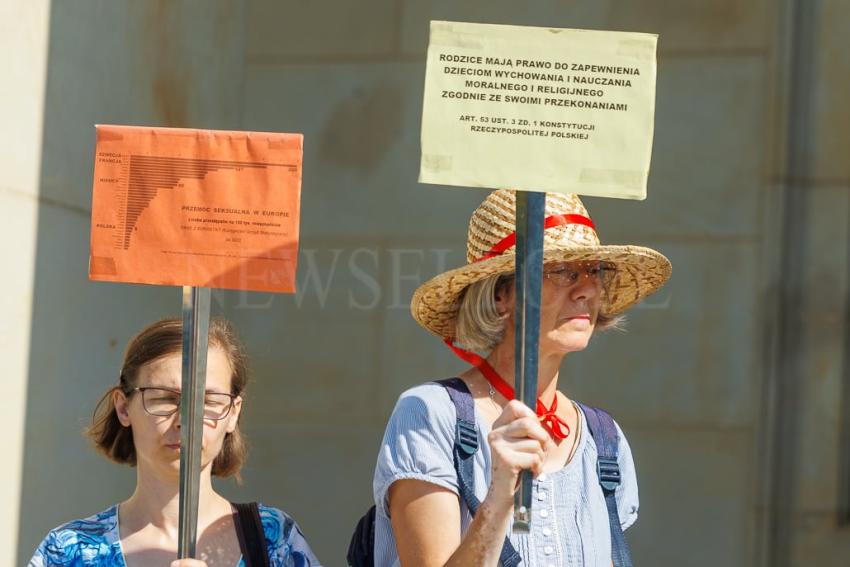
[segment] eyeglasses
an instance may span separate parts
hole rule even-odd
[[[587,261],[585,262],[573,262],[560,264],[544,269],[543,276],[552,281],[556,286],[564,288],[569,288],[577,284],[582,275],[586,277],[589,281],[598,281],[603,289],[607,289],[614,279],[617,273],[616,265],[608,262],[600,261]]]
[[[151,415],[161,417],[171,416],[179,410],[181,397],[181,392],[177,390],[155,387],[138,387],[131,390],[141,392],[144,410]],[[221,420],[228,416],[234,404],[236,395],[208,391],[205,395],[203,420]]]

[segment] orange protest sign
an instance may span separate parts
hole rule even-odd
[[[289,134],[98,125],[94,172],[89,279],[104,281],[294,293],[299,231],[300,195],[303,135]]]

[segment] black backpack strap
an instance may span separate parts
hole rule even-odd
[[[436,382],[445,388],[455,407],[457,416],[454,447],[453,452],[454,464],[458,480],[459,491],[473,517],[481,503],[474,494],[474,456],[478,449],[478,432],[475,422],[474,401],[464,381],[456,377]],[[512,545],[507,536],[500,555],[500,564],[505,567],[517,567],[521,561],[521,557]]]
[[[269,562],[265,537],[257,502],[232,503],[237,513],[237,534],[242,554],[246,567],[269,567]]]
[[[374,567],[374,547],[375,537],[376,507],[373,505],[359,521],[351,538],[347,554],[347,564],[351,567]]]
[[[596,444],[598,456],[597,465],[597,474],[605,499],[608,512],[612,546],[612,556],[614,567],[632,567],[630,552],[620,522],[616,499],[616,489],[622,480],[618,460],[618,452],[619,436],[612,417],[603,410],[578,403],[586,418],[588,429]]]

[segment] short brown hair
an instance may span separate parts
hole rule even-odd
[[[129,398],[137,384],[139,370],[145,365],[162,357],[182,351],[183,324],[180,318],[167,318],[159,321],[149,326],[136,335],[127,345],[118,384],[107,391],[98,402],[93,413],[92,422],[86,433],[99,451],[114,462],[134,466],[138,463],[131,429],[122,425],[119,420],[113,402],[113,394],[117,389]],[[231,395],[242,395],[248,380],[248,368],[246,352],[230,323],[222,318],[214,318],[210,321],[208,338],[210,346],[215,346],[223,350],[231,366]],[[227,433],[221,450],[212,463],[212,475],[222,477],[237,476],[246,459],[247,447],[237,421],[237,428],[231,433]]]

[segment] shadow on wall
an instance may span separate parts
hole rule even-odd
[[[99,396],[117,382],[124,343],[140,328],[158,318],[180,312],[180,290],[148,286],[112,285],[87,281],[94,123],[237,128],[242,75],[243,3],[222,1],[206,4],[201,13],[164,2],[138,3],[111,2],[51,3],[48,72],[44,114],[43,147],[31,339],[17,562],[24,565],[48,530],[64,522],[96,513],[131,493],[135,476],[132,469],[117,467],[96,455],[81,434]]]

